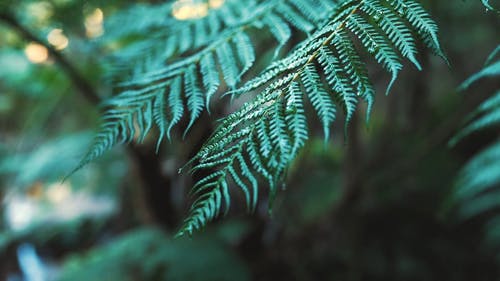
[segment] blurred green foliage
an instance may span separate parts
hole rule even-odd
[[[165,280],[180,281],[184,280],[203,281],[215,281],[250,280],[248,269],[238,256],[233,253],[223,239],[214,234],[202,236],[195,240],[179,239],[173,240],[158,229],[152,228],[143,228],[123,234],[111,243],[93,250],[83,256],[70,258],[63,269],[61,280],[75,281],[80,280],[93,280],[97,279],[110,280]],[[228,226],[239,228],[237,224]],[[225,231],[230,232],[231,228]]]
[[[244,216],[244,208],[235,207],[223,222],[218,222],[191,239],[172,240],[172,229],[155,220],[137,158],[126,148],[115,150],[69,179],[72,195],[86,194],[96,210],[99,196],[110,198],[115,207],[113,213],[84,215],[67,220],[41,221],[18,231],[11,228],[7,214],[14,198],[24,198],[45,210],[53,210],[64,203],[54,203],[47,199],[51,185],[60,183],[65,174],[77,163],[94,135],[87,129],[97,127],[100,108],[86,102],[60,64],[52,58],[41,64],[33,64],[26,58],[25,48],[31,41],[7,24],[0,24],[0,196],[2,200],[0,246],[0,280],[6,280],[8,276],[21,275],[16,248],[26,242],[35,245],[42,260],[56,264],[60,280],[408,280],[500,280],[500,227],[498,203],[498,183],[491,184],[481,193],[457,198],[456,185],[463,167],[476,155],[498,141],[498,126],[472,134],[453,147],[447,146],[448,140],[463,128],[466,117],[499,89],[497,78],[481,80],[465,92],[457,94],[457,86],[483,67],[485,59],[500,42],[499,18],[492,12],[486,12],[480,1],[429,1],[423,2],[439,25],[441,40],[451,63],[451,68],[426,53],[420,58],[424,67],[422,73],[407,67],[389,97],[380,97],[375,105],[371,123],[366,127],[362,116],[355,116],[346,145],[341,134],[326,145],[322,139],[316,139],[304,149],[288,173],[286,189],[277,199],[272,215],[268,215],[264,194],[255,216]],[[111,83],[129,75],[128,56],[135,58],[148,31],[156,28],[154,18],[148,13],[163,13],[166,6],[158,1],[15,1],[0,0],[0,12],[8,11],[28,30],[43,41],[53,28],[62,28],[69,39],[69,46],[60,52],[96,90],[102,98],[115,93]],[[196,179],[178,175],[176,170],[194,153],[190,148],[199,146],[198,131],[183,141],[175,140],[164,146],[158,155],[162,175],[172,180],[170,193],[175,211],[183,215],[190,202],[185,190]],[[104,12],[105,34],[90,40],[85,33],[85,18],[98,7]],[[382,90],[383,74],[370,66],[370,75]],[[239,106],[235,104],[223,105],[212,114],[219,116]],[[43,15],[35,5],[49,6],[50,16]],[[471,217],[465,209],[485,210],[494,206]],[[260,50],[258,54],[271,58],[268,50]],[[491,168],[489,175],[498,176],[498,169]],[[496,165],[496,155],[485,162]],[[155,146],[154,140],[146,139],[146,145]],[[316,132],[321,133],[321,127],[312,127]]]

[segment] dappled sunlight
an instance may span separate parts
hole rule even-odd
[[[99,8],[96,8],[94,11],[86,16],[84,25],[85,25],[86,32],[86,36],[89,38],[95,38],[100,36],[104,34],[104,29],[103,25],[104,19],[104,15],[103,11]]]
[[[48,49],[44,46],[40,44],[36,43],[29,43],[26,47],[24,51],[26,56],[30,62],[35,63],[37,64],[42,63],[47,61],[49,57]]]
[[[179,20],[183,20],[198,19],[207,16],[210,9],[215,9],[219,8],[223,5],[225,1],[223,0],[198,1],[194,0],[177,0],[173,5],[172,14],[175,18]]]
[[[61,50],[65,49],[68,45],[69,44],[69,40],[64,34],[62,29],[54,29],[48,34],[47,38],[48,42],[52,45],[53,45],[56,50]]]
[[[14,192],[5,197],[3,204],[5,211],[5,220],[12,231],[22,231],[34,225],[62,223],[85,217],[96,217],[110,215],[116,208],[115,201],[110,197],[92,194],[84,189],[80,190],[74,190],[69,182],[55,182],[44,186],[40,183],[36,183],[25,193]]]
[[[46,194],[47,198],[50,202],[54,204],[58,204],[63,202],[66,200],[71,197],[72,193],[71,186],[66,182],[64,183],[54,183],[47,187],[47,191]]]
[[[219,8],[224,4],[225,0],[210,0],[209,2],[208,0],[209,7],[213,9],[215,9]]]

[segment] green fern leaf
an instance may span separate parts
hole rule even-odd
[[[219,73],[212,70],[216,68],[215,60],[212,53],[207,53],[209,54],[204,55],[200,62],[201,66],[201,73],[203,78],[203,82],[205,89],[206,95],[205,99],[206,101],[205,105],[208,110],[209,108],[210,101],[212,97],[216,92],[219,88],[220,84]]]
[[[319,75],[316,70],[315,66],[311,64],[305,65],[305,69],[302,73],[302,81],[306,90],[307,95],[321,120],[325,137],[325,140],[328,140],[330,135],[330,127],[334,120],[335,120],[336,112],[335,106],[328,93],[322,88]]]
[[[183,115],[184,111],[184,107],[182,103],[181,92],[182,88],[181,87],[182,81],[180,77],[176,77],[178,78],[174,79],[170,88],[169,98],[168,100],[171,111],[171,119],[169,127],[167,129],[167,136],[170,140],[171,136],[170,132],[172,129],[181,119]]]
[[[201,196],[179,233],[186,234],[203,227],[203,223],[214,218],[210,196],[214,191],[227,189],[231,179],[244,192],[247,206],[255,207],[257,179],[252,172],[252,177],[245,176],[253,171],[268,181],[270,187],[269,204],[271,209],[277,183],[282,182],[287,169],[305,144],[309,134],[303,104],[303,95],[307,96],[320,119],[327,139],[329,138],[329,129],[336,116],[335,102],[344,108],[346,118],[346,126],[356,110],[358,101],[363,100],[368,103],[368,113],[374,101],[374,89],[354,40],[361,40],[361,47],[393,75],[388,87],[392,86],[401,68],[400,57],[405,57],[417,65],[414,33],[421,37],[430,38],[434,50],[440,50],[436,35],[437,28],[426,12],[415,2],[375,0],[355,1],[345,1],[336,8],[327,21],[283,59],[273,62],[260,74],[229,94],[238,95],[261,89],[258,96],[221,121],[219,126],[192,161],[199,162],[193,169],[194,173],[209,167],[213,173],[203,180],[201,186],[209,186],[208,191]],[[303,10],[304,18],[309,19],[313,13],[309,6]],[[388,18],[380,19],[386,15],[374,12],[376,7],[382,7]],[[386,22],[397,17],[397,25],[389,26]],[[275,37],[285,39],[287,32],[274,30],[281,35]],[[297,0],[294,4],[296,8],[301,9],[301,1]],[[196,184],[193,189],[200,190],[200,185]],[[280,46],[286,41],[278,39]],[[239,165],[235,159],[245,163]],[[250,182],[253,189],[250,193]]]
[[[331,42],[337,50],[340,64],[337,65],[337,70],[343,68],[344,78],[339,78],[336,86],[341,88],[336,89],[341,95],[345,95],[344,99],[346,112],[346,124],[350,121],[356,109],[357,101],[356,95],[359,96],[366,101],[368,105],[367,116],[367,120],[369,120],[369,114],[372,108],[375,91],[368,76],[368,72],[366,69],[351,40],[345,31],[339,31],[337,37]],[[338,78],[342,75],[338,74]],[[347,86],[351,84],[351,88]]]
[[[274,57],[277,57],[282,47],[287,43],[291,36],[291,31],[289,26],[282,18],[278,16],[273,14],[269,14],[262,20],[269,28],[271,32],[278,42],[279,44],[277,49],[275,50]]]
[[[416,42],[421,41],[439,55],[443,55],[437,37],[437,26],[420,4],[409,0],[352,0],[344,1],[322,0],[294,0],[244,1],[228,0],[218,9],[212,10],[202,19],[179,21],[169,18],[159,24],[160,28],[151,33],[151,40],[140,47],[145,54],[126,80],[118,85],[122,92],[105,103],[107,110],[103,119],[103,128],[82,164],[92,160],[117,143],[143,140],[154,123],[159,129],[159,139],[170,138],[172,129],[187,113],[189,120],[185,133],[189,130],[217,92],[225,85],[232,90],[227,93],[234,96],[256,91],[260,93],[239,109],[222,120],[215,131],[192,160],[192,172],[204,171],[207,175],[193,186],[192,194],[197,196],[186,221],[179,234],[190,234],[218,216],[224,208],[227,213],[230,203],[230,186],[235,185],[242,191],[249,211],[257,207],[259,180],[264,178],[270,185],[269,207],[271,207],[279,183],[284,181],[287,170],[306,143],[309,133],[304,107],[305,95],[320,119],[326,141],[330,135],[330,127],[336,116],[336,105],[344,109],[346,128],[356,111],[358,102],[367,102],[367,120],[374,102],[374,90],[365,65],[363,53],[368,53],[392,75],[387,91],[391,88],[402,67],[401,60],[406,58],[418,67]],[[253,66],[256,60],[254,43],[250,35],[257,29],[268,31],[261,33],[276,38],[275,58],[290,40],[293,30],[305,31],[307,37],[280,60],[273,60],[261,73],[238,88],[240,80]],[[128,61],[125,55],[121,62]]]
[[[223,75],[224,75],[224,79],[230,88],[234,88],[238,82],[240,74],[237,67],[235,57],[231,45],[228,43],[223,43],[216,51],[219,62],[221,66]]]
[[[401,17],[394,11],[377,3],[368,2],[368,4],[364,6],[366,12],[379,20],[379,26],[402,54],[403,56],[407,58],[415,65],[418,70],[422,70],[422,68],[416,57],[417,49],[415,45],[415,41],[412,36],[411,31],[406,25]]]
[[[498,140],[484,149],[472,158],[463,168],[458,177],[455,196],[457,201],[461,203],[460,214],[462,219],[467,219],[491,210],[500,206],[499,194],[500,176],[500,143]],[[455,145],[464,138],[473,133],[477,133],[487,129],[497,128],[500,124],[500,91],[498,91],[485,101],[469,116],[468,120],[469,124],[463,129],[450,141],[450,145]],[[489,57],[487,63],[491,63],[482,70],[472,76],[463,83],[460,87],[461,90],[465,90],[480,79],[491,77],[500,77],[500,60],[496,62],[491,62],[500,48],[499,45]]]
[[[316,27],[310,21],[305,18],[298,12],[292,7],[283,3],[282,3],[278,5],[278,9],[279,13],[289,22],[294,26],[300,30],[308,34]]]
[[[233,39],[239,59],[242,65],[240,72],[237,79],[239,81],[242,75],[246,73],[253,65],[255,61],[255,55],[252,42],[248,36],[244,33],[238,33]]]
[[[153,113],[156,124],[159,129],[159,134],[156,149],[157,153],[161,143],[165,137],[167,133],[168,123],[167,106],[167,102],[166,102],[164,90],[158,90],[156,98],[155,96]]]
[[[178,21],[174,19],[168,19],[163,22],[151,24],[163,26],[168,23],[165,33],[170,35],[169,31],[174,34],[165,39],[163,34],[151,36],[152,40],[141,47],[144,53],[153,53],[135,68],[131,78],[119,85],[124,91],[106,102],[110,116],[104,118],[102,129],[88,153],[81,163],[83,165],[98,157],[116,144],[133,141],[134,134],[138,134],[140,142],[150,130],[152,123],[159,127],[160,139],[165,135],[170,139],[172,128],[178,123],[185,113],[189,112],[189,123],[185,131],[185,135],[203,110],[200,101],[204,99],[204,107],[208,108],[212,97],[221,87],[220,75],[228,87],[235,88],[241,78],[255,64],[255,53],[253,43],[246,33],[247,29],[257,26],[259,22],[268,22],[267,26],[279,42],[276,52],[288,41],[291,33],[290,27],[295,24],[280,16],[280,11],[287,7],[287,11],[293,10],[303,18],[302,26],[315,25],[301,10],[294,10],[298,1],[310,8],[315,6],[312,0],[267,1],[263,3],[247,0],[241,2],[230,0],[221,8],[210,12],[208,16],[198,20]],[[156,90],[170,87],[170,91],[166,93],[168,102],[169,119],[167,129],[159,119],[161,115],[159,110],[149,110],[155,107]],[[180,55],[194,48],[204,47],[197,53],[181,58],[163,67],[158,61],[166,61],[174,54]],[[159,53],[151,50],[151,46],[161,46]],[[129,62],[132,58],[125,56],[123,60]],[[139,128],[133,127],[136,121]],[[120,107],[120,113],[114,111]],[[161,38],[165,42],[158,43]],[[199,81],[201,75],[203,82]]]
[[[394,83],[400,71],[403,67],[401,63],[398,55],[391,46],[391,41],[378,31],[363,18],[357,15],[353,15],[350,20],[347,26],[354,34],[356,34],[361,41],[363,45],[376,60],[380,64],[388,71],[392,74],[392,78],[387,87],[386,95],[388,94]],[[377,15],[378,11],[373,10],[371,6],[367,5],[365,10],[369,8],[368,13],[370,13],[374,16],[381,17]],[[390,37],[391,32],[383,29]],[[397,42],[404,42],[400,38]],[[390,39],[394,42],[395,38]]]
[[[397,0],[392,3],[395,9],[399,13],[412,24],[413,28],[415,28],[420,37],[427,47],[437,55],[444,59],[448,63],[447,59],[442,50],[437,36],[438,28],[434,21],[430,17],[423,7],[418,3],[411,0]]]
[[[500,61],[495,62],[497,63],[493,63],[485,68],[479,72],[475,74],[468,79],[460,86],[459,90],[466,90],[464,89],[471,87],[469,86],[478,80],[487,77],[494,77],[500,75]]]
[[[287,92],[286,100],[287,100],[286,118],[287,126],[291,132],[291,148],[290,157],[295,158],[300,150],[305,144],[308,138],[308,133],[307,122],[304,109],[302,94],[299,88],[299,84],[296,82],[292,82]],[[322,97],[318,97],[318,99],[314,102],[311,97],[311,102],[318,112],[319,116],[323,115],[319,111],[324,104],[319,100]],[[331,100],[327,100],[325,103],[331,102],[330,103],[332,107]],[[335,118],[335,110],[333,110],[333,118]],[[327,111],[332,108],[326,107],[325,110]],[[328,124],[331,123],[327,120]],[[324,114],[328,114],[326,111]]]
[[[200,114],[204,107],[204,99],[203,94],[200,89],[197,80],[197,74],[195,66],[191,65],[186,73],[184,78],[185,82],[185,89],[187,100],[187,105],[190,112],[191,112],[190,116],[190,120],[188,125],[185,131],[184,137]]]

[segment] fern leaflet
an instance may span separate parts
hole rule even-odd
[[[146,73],[140,72],[127,81],[119,84],[122,90],[120,94],[109,99],[105,104],[107,108],[100,131],[89,151],[76,170],[98,157],[116,144],[134,141],[134,134],[139,134],[135,141],[141,141],[148,133],[153,123],[159,128],[160,136],[170,138],[172,128],[189,112],[189,123],[184,134],[191,128],[204,109],[208,109],[211,99],[222,87],[222,82],[230,88],[236,88],[241,78],[255,63],[255,50],[247,31],[253,28],[267,28],[277,39],[279,44],[275,53],[289,40],[289,32],[292,27],[311,30],[305,26],[316,27],[323,16],[336,6],[334,1],[321,1],[319,4],[311,0],[273,0],[254,5],[249,11],[244,12],[242,16],[230,16],[232,8],[226,7],[214,12],[217,17],[224,20],[225,28],[213,36],[206,36],[207,40],[198,44],[204,47],[192,55],[183,57],[165,66],[158,67]],[[174,41],[175,47],[167,47],[183,53],[194,44],[190,35],[183,39],[190,42]],[[146,110],[154,104],[166,104],[168,99],[167,111],[161,114],[158,108],[152,111]],[[192,21],[178,26],[191,30]],[[300,21],[288,20],[297,14],[302,16]],[[158,119],[160,115],[167,116],[167,121]],[[135,123],[145,125],[135,129]],[[213,20],[207,19],[208,24],[214,24]],[[233,5],[243,5],[228,1]],[[187,106],[182,105],[185,99]],[[199,30],[205,30],[199,26]],[[220,74],[217,65],[221,70]],[[222,76],[223,80],[218,79]]]
[[[472,158],[463,168],[458,178],[456,196],[458,200],[464,203],[461,209],[462,216],[465,218],[473,217],[491,209],[500,207],[500,192],[498,188],[500,185],[500,152],[500,142],[498,140],[491,145],[483,150]],[[454,145],[469,135],[487,129],[497,128],[500,124],[500,90],[499,90],[480,105],[471,115],[468,119],[469,123],[450,141],[450,145]],[[481,79],[491,77],[500,77],[500,59],[495,62],[494,60],[500,49],[499,45],[487,60],[487,66],[482,70],[472,76],[463,83],[460,88],[462,90],[469,88],[471,84]]]
[[[412,1],[359,0],[345,2],[336,8],[329,19],[287,56],[273,63],[258,76],[228,94],[239,95],[260,89],[260,94],[237,111],[222,120],[219,126],[192,161],[197,163],[191,171],[207,170],[212,172],[193,187],[193,193],[202,195],[197,200],[179,235],[190,234],[217,216],[222,208],[229,209],[228,205],[216,204],[217,194],[228,194],[228,187],[233,183],[243,191],[248,205],[253,209],[257,192],[255,172],[268,181],[270,186],[270,205],[277,191],[277,184],[283,180],[286,171],[308,139],[308,130],[303,96],[307,96],[322,123],[325,136],[328,140],[331,123],[335,120],[337,106],[344,111],[346,127],[356,110],[359,100],[367,103],[369,114],[374,100],[374,90],[354,40],[359,40],[363,49],[392,74],[392,78],[389,87],[393,84],[402,66],[400,62],[403,57],[408,58],[416,67],[420,68],[416,55],[415,41],[420,39],[437,54],[442,54],[437,39],[437,27],[420,4]],[[389,27],[387,21],[395,22]]]

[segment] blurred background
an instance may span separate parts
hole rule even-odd
[[[439,280],[500,280],[500,231],[491,234],[491,220],[500,214],[498,209],[472,216],[453,195],[457,174],[468,159],[498,137],[497,131],[474,135],[451,148],[446,143],[464,124],[466,116],[500,86],[499,79],[484,80],[465,92],[455,91],[459,84],[482,67],[488,55],[500,42],[500,17],[486,10],[479,1],[422,1],[440,27],[441,42],[450,60],[450,67],[438,57],[422,51],[420,58],[424,69],[421,73],[408,64],[389,96],[382,96],[389,77],[373,64],[368,66],[379,91],[370,125],[365,125],[363,111],[358,112],[349,130],[349,141],[345,143],[342,123],[337,121],[334,139],[325,146],[320,127],[289,172],[284,192],[278,194],[272,215],[268,215],[265,191],[257,212],[249,215],[244,211],[242,198],[236,199],[228,216],[215,222],[192,238],[172,238],[187,212],[191,199],[187,194],[193,181],[190,176],[176,172],[193,154],[213,128],[213,121],[235,107],[223,99],[209,118],[202,118],[188,137],[182,141],[182,127],[170,143],[164,142],[156,155],[154,134],[142,144],[117,147],[65,180],[61,181],[78,163],[91,143],[99,124],[99,101],[116,93],[113,84],[141,68],[163,63],[147,55],[152,39],[172,20],[194,20],[224,6],[224,0],[211,0],[202,4],[189,1],[153,1],[0,0],[0,280],[18,281],[71,280]],[[270,34],[253,33],[256,43],[272,42]],[[275,50],[260,48],[258,56],[269,60]],[[256,67],[249,77],[262,70]]]

